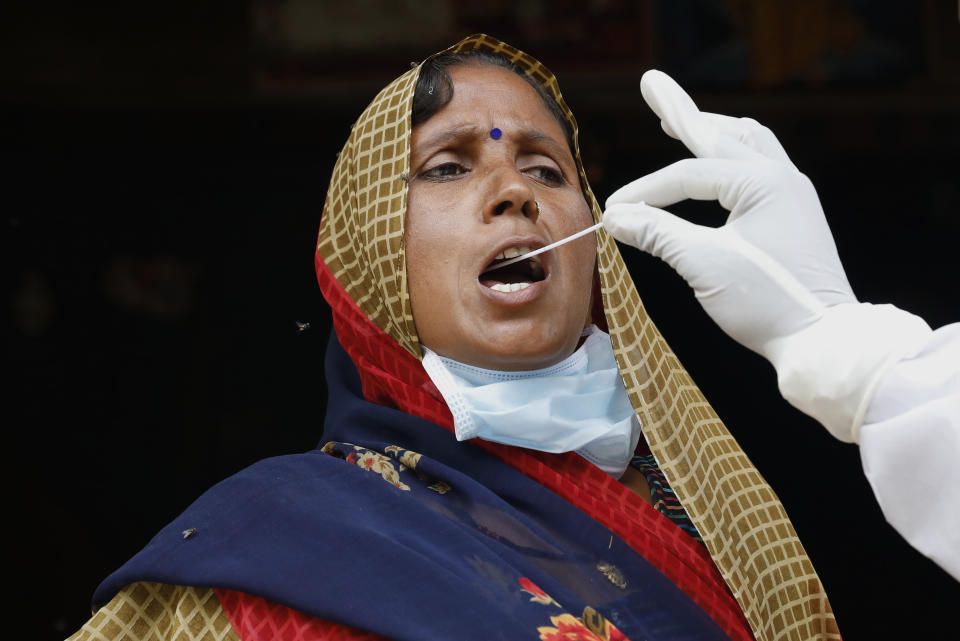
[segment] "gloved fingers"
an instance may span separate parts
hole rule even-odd
[[[772,160],[783,162],[792,168],[796,169],[782,145],[771,130],[754,119],[746,117],[735,117],[707,112],[701,112],[702,117],[714,123],[723,133]]]
[[[641,79],[641,92],[650,109],[660,118],[662,127],[668,135],[683,142],[694,155],[701,157],[710,156],[719,130],[700,117],[700,111],[687,93],[671,78],[659,70],[651,69],[644,73]]]
[[[657,70],[649,70],[641,77],[641,92],[648,105],[661,120],[661,125],[666,134],[679,140],[698,158],[756,159],[759,153],[730,134],[699,110],[688,94],[669,76]]]
[[[687,199],[704,200],[719,200],[724,209],[732,210],[743,191],[742,187],[753,178],[757,178],[758,168],[755,163],[723,159],[691,159],[679,161],[627,184],[613,193],[606,201],[606,208],[622,203],[638,203],[642,201],[655,207],[665,207]]]
[[[616,239],[662,259],[679,272],[680,261],[685,249],[689,249],[704,232],[709,233],[716,230],[696,225],[659,208],[649,206],[642,203],[624,203],[613,205],[606,210],[603,217],[604,227]]]
[[[674,132],[667,121],[661,120],[660,124],[663,131],[670,137],[676,140],[681,140],[679,135]]]

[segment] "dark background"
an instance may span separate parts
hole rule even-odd
[[[4,353],[13,380],[7,386],[9,536],[17,601],[11,617],[35,638],[61,639],[84,623],[94,586],[209,485],[262,457],[313,448],[320,439],[325,395],[322,361],[330,320],[312,271],[314,241],[329,175],[352,122],[380,87],[417,60],[476,31],[486,31],[533,53],[553,70],[581,124],[583,155],[600,201],[625,182],[688,155],[680,144],[665,137],[639,95],[641,71],[656,66],[677,77],[705,110],[753,117],[769,126],[818,188],[851,282],[861,301],[890,302],[924,316],[933,327],[959,320],[957,235],[960,230],[960,31],[956,1],[905,2],[720,0],[627,2],[451,1],[326,3],[303,0],[255,0],[215,3],[180,2],[53,5],[45,1],[6,10],[0,23],[3,163]],[[884,521],[861,470],[857,448],[839,443],[779,398],[771,367],[713,328],[682,281],[661,263],[625,249],[646,306],[694,377],[784,502],[829,593],[845,639],[952,638],[960,585],[908,546]],[[716,204],[694,203],[672,209],[703,223],[720,224],[723,215]],[[914,470],[904,466],[903,482],[910,485]]]

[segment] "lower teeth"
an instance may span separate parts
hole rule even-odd
[[[512,292],[521,290],[529,287],[531,283],[527,282],[519,282],[515,283],[498,283],[491,286],[491,289],[502,292]]]

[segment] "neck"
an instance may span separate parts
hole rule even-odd
[[[640,471],[628,466],[619,481],[623,485],[647,503],[653,505],[650,489],[645,477]]]

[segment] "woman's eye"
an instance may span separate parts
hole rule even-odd
[[[422,176],[429,179],[439,180],[452,178],[460,175],[466,173],[467,169],[458,163],[448,162],[437,166],[423,172]]]
[[[542,166],[527,169],[527,173],[533,175],[536,179],[548,184],[555,185],[565,184],[565,180],[561,172],[550,167]]]

